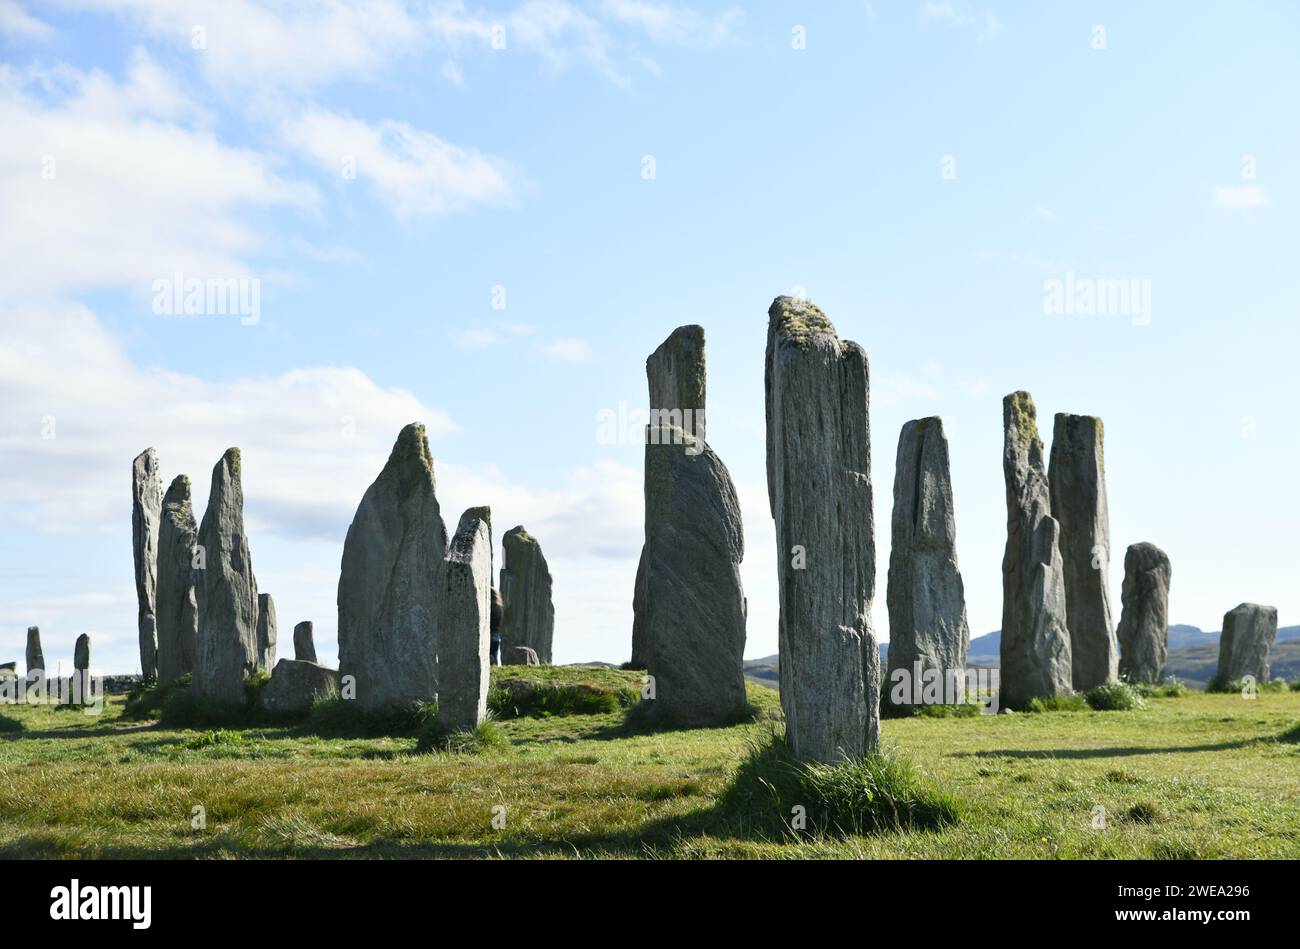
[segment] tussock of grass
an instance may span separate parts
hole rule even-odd
[[[309,733],[328,738],[363,738],[387,736],[419,736],[437,718],[437,703],[413,702],[387,708],[370,710],[359,708],[355,702],[335,696],[327,699],[319,699],[313,704],[304,727]]]
[[[1097,686],[1087,692],[1084,697],[1088,706],[1097,711],[1129,711],[1144,708],[1146,703],[1137,689],[1125,682],[1114,682]]]
[[[1163,819],[1162,811],[1153,801],[1143,800],[1132,804],[1124,813],[1124,819],[1132,823],[1147,824],[1154,824]]]
[[[1245,692],[1249,684],[1243,680],[1235,680],[1227,681],[1216,675],[1207,685],[1205,690],[1209,693],[1227,694]],[[1275,679],[1270,681],[1254,683],[1253,687],[1256,693],[1286,693],[1290,688],[1284,679]]]
[[[1156,685],[1141,683],[1131,683],[1132,687],[1136,690],[1139,695],[1145,698],[1183,698],[1192,692],[1183,682],[1176,678],[1171,678],[1164,683]]]
[[[488,707],[493,715],[502,720],[526,717],[543,718],[559,716],[608,714],[633,705],[639,699],[639,693],[629,688],[614,689],[587,683],[556,683],[516,679],[505,679],[498,682],[489,692]]]
[[[755,746],[720,797],[720,810],[741,833],[779,839],[805,835],[843,837],[894,831],[935,830],[957,822],[960,810],[957,801],[902,758],[890,753],[876,752],[865,759],[833,765],[810,764],[797,761],[782,738],[774,735],[768,742]],[[801,829],[794,824],[800,815],[807,821]]]
[[[419,732],[416,751],[423,754],[438,752],[457,754],[475,754],[494,747],[503,747],[506,743],[504,736],[498,727],[490,720],[482,723],[473,730],[446,730],[435,718],[427,722]]]
[[[1084,696],[1076,694],[1041,697],[1036,697],[1031,700],[1026,711],[1033,713],[1087,711],[1090,707]]]
[[[178,691],[188,692],[191,686],[192,676],[188,674],[165,686],[159,686],[155,679],[146,679],[127,695],[122,717],[133,720],[146,720],[158,717],[167,698]]]

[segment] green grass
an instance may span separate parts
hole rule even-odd
[[[429,708],[368,735],[355,726],[323,730],[324,710],[305,723],[190,729],[125,718],[123,697],[111,697],[100,718],[39,707],[3,708],[24,730],[0,734],[0,857],[275,857],[1042,858],[1300,858],[1300,693],[1263,691],[1252,701],[1235,694],[1150,697],[1142,710],[1097,712],[1085,706],[1046,714],[888,719],[882,726],[884,754],[856,767],[803,771],[782,755],[780,705],[773,690],[753,687],[756,720],[728,727],[642,733],[624,728],[626,710],[493,721],[479,732],[422,739]],[[633,671],[536,668],[502,671],[558,684],[585,681],[618,689],[640,683]],[[807,826],[798,832],[789,824],[795,804],[806,807]],[[1105,829],[1093,829],[1092,814],[1100,806],[1108,816]],[[204,808],[206,829],[192,829],[195,807]]]
[[[1089,709],[1089,703],[1083,695],[1076,694],[1034,697],[1030,702],[1027,711],[1033,713],[1058,712],[1074,712]]]
[[[1133,686],[1123,682],[1113,682],[1097,686],[1085,693],[1084,698],[1088,706],[1097,711],[1131,711],[1145,708],[1146,702],[1140,691]]]

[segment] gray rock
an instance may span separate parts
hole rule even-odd
[[[1049,469],[1051,513],[1060,526],[1060,550],[1064,572],[1067,626],[1071,640],[1072,686],[1080,692],[1117,680],[1119,647],[1112,620],[1108,588],[1109,539],[1108,512],[1104,465],[1104,428],[1098,417],[1056,413]]]
[[[743,669],[747,608],[740,572],[744,552],[742,519],[735,489],[725,466],[708,445],[698,441],[688,450],[685,432],[664,425],[660,440],[647,440],[645,462],[646,531],[645,546],[645,633],[647,668],[654,681],[653,719],[665,725],[686,726],[724,725],[741,719],[747,708]]]
[[[1277,635],[1277,608],[1251,603],[1243,603],[1224,615],[1216,681],[1223,684],[1239,681],[1250,675],[1258,683],[1268,683],[1270,675],[1268,656]]]
[[[314,627],[312,621],[305,621],[299,623],[295,626],[293,640],[296,660],[316,663],[317,659],[314,643]]]
[[[435,492],[434,466],[423,424],[415,423],[404,427],[382,472],[364,494],[345,539],[338,593],[338,636],[341,673],[345,695],[353,685],[358,706],[368,709],[433,700],[436,696],[437,623],[439,615],[438,576],[447,548],[447,535]]]
[[[489,508],[477,507],[464,512],[452,538],[441,574],[441,608],[437,672],[439,725],[448,730],[473,730],[486,719],[490,672],[490,620],[492,593],[493,546]]]
[[[922,674],[934,669],[945,683],[956,683],[965,670],[969,640],[963,582],[956,558],[955,523],[948,446],[941,418],[933,417],[907,422],[900,433],[893,491],[892,535],[887,591],[890,631],[885,697],[892,695],[896,671],[906,671],[903,694],[908,700],[892,704],[908,706],[924,683],[916,681],[917,662]],[[964,702],[964,691],[954,697]]]
[[[861,758],[878,744],[880,652],[870,618],[876,578],[868,413],[869,371],[866,353],[855,343],[840,340],[827,316],[809,302],[780,296],[770,306],[765,375],[769,496],[776,523],[780,612],[780,690],[789,744],[800,759],[824,762]]]
[[[664,425],[673,426],[704,441],[707,391],[704,330],[696,324],[677,327],[646,361],[650,411],[649,432],[656,441]],[[648,644],[646,640],[646,593],[645,552],[643,548],[636,580],[633,605],[634,617],[631,668],[644,669],[648,664]]]
[[[38,627],[28,627],[25,658],[26,677],[30,680],[38,673],[43,676],[46,668],[40,638],[40,632]]]
[[[1119,674],[1126,682],[1157,684],[1163,680],[1168,648],[1168,603],[1171,569],[1169,558],[1163,551],[1148,542],[1128,546],[1124,563],[1125,572],[1122,588],[1122,611],[1118,629],[1120,649]]]
[[[185,675],[193,672],[198,631],[198,603],[196,586],[202,576],[194,568],[195,547],[198,543],[198,527],[192,507],[190,478],[180,474],[172,482],[164,496],[158,542],[157,594],[156,598],[158,647],[157,658],[157,677],[159,684],[168,684]]]
[[[270,679],[259,691],[257,706],[263,712],[275,715],[296,715],[306,713],[317,700],[325,700],[339,695],[339,673],[310,661],[282,659],[275,666]]]
[[[257,627],[258,595],[244,523],[240,449],[231,447],[214,467],[208,503],[199,531],[199,544],[203,549],[205,565],[197,584],[199,619],[192,688],[195,698],[222,704],[242,704],[245,700],[244,682],[259,665]]]
[[[74,651],[74,669],[78,671],[87,671],[90,667],[90,653],[91,641],[88,634],[80,634],[75,642]]]
[[[134,564],[138,605],[138,626],[141,673],[147,678],[155,676],[157,669],[156,576],[160,524],[163,496],[158,459],[153,448],[149,448],[134,459],[132,482],[133,494],[132,527]]]
[[[258,599],[257,641],[258,645],[258,669],[269,672],[274,668],[276,656],[277,628],[275,606],[270,594],[260,593]]]
[[[513,658],[511,662],[506,664],[525,665],[542,665],[537,654],[532,648],[520,646],[513,649]]]
[[[1003,563],[1003,612],[1000,667],[1000,705],[1006,709],[1025,709],[1034,698],[1071,694],[1072,688],[1071,644],[1066,619],[1066,602],[1058,523],[1051,515],[1050,491],[1033,401],[1028,392],[1016,392],[1004,397],[1004,447],[1003,460],[1008,516],[1008,537]]]
[[[505,606],[500,630],[502,655],[512,655],[515,648],[525,646],[533,648],[542,664],[551,664],[554,623],[554,609],[552,599],[552,577],[539,544],[522,526],[516,526],[503,536],[503,565],[500,575],[500,590]]]

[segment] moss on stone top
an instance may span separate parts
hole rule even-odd
[[[1004,399],[1004,404],[1011,412],[1009,420],[1015,428],[1019,441],[1026,446],[1037,445],[1040,451],[1042,446],[1036,421],[1036,409],[1030,394],[1022,390],[1007,395]]]
[[[505,534],[503,541],[509,541],[521,544],[536,544],[536,541],[522,525],[518,525]]]
[[[802,347],[806,346],[813,336],[824,335],[839,339],[832,323],[820,309],[809,301],[788,296],[779,296],[774,301],[769,310],[770,325],[773,331]]]

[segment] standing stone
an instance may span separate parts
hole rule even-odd
[[[541,663],[535,651],[529,647],[514,647],[512,661],[506,664],[536,666],[541,664]]]
[[[345,696],[352,684],[358,706],[365,709],[433,700],[436,695],[437,622],[439,615],[439,573],[447,548],[447,537],[435,491],[434,467],[423,424],[414,423],[402,429],[383,471],[364,494],[345,539],[338,592],[338,637],[341,674]]]
[[[707,385],[703,327],[696,325],[678,327],[651,355],[646,363],[650,405],[649,430],[656,438],[664,425],[674,426],[704,441]],[[633,602],[634,616],[631,668],[647,669],[649,647],[646,637],[646,558],[644,548],[639,563]]]
[[[1112,620],[1108,588],[1109,534],[1103,446],[1104,432],[1100,418],[1057,413],[1055,419],[1049,470],[1051,514],[1059,523],[1066,603],[1066,620],[1071,642],[1072,684],[1075,691],[1084,692],[1117,679],[1119,648]]]
[[[1004,397],[1004,449],[1003,460],[1008,516],[1008,537],[1003,563],[1003,613],[1000,654],[1000,703],[1003,708],[1025,709],[1034,698],[1071,694],[1072,687],[1072,664],[1058,523],[1051,515],[1050,490],[1032,397],[1023,390]]]
[[[1268,683],[1270,675],[1269,654],[1277,634],[1277,608],[1250,603],[1243,603],[1224,615],[1217,672],[1215,682],[1220,685],[1237,682],[1250,675],[1258,683]]]
[[[297,624],[294,629],[293,640],[296,660],[316,663],[317,659],[314,643],[314,629],[312,621],[305,621]]]
[[[877,746],[879,733],[879,650],[871,619],[875,579],[875,559],[869,432],[869,368],[866,354],[858,344],[840,340],[828,318],[810,302],[782,296],[770,306],[765,377],[769,499],[776,523],[780,611],[780,688],[788,742],[799,759],[829,763],[860,758]]]
[[[40,638],[40,632],[38,627],[28,627],[25,658],[26,670],[26,676],[29,682],[38,677],[44,677],[46,668]]]
[[[154,448],[149,448],[134,459],[132,483],[133,491],[132,526],[134,563],[138,608],[138,626],[141,673],[146,679],[155,678],[157,671],[156,579],[158,545],[163,496],[158,459]]]
[[[88,634],[80,634],[75,642],[74,651],[74,669],[80,672],[88,671],[90,667],[90,649],[91,641]]]
[[[198,534],[205,564],[197,585],[199,616],[192,689],[195,698],[228,705],[242,704],[245,699],[244,681],[258,666],[258,596],[244,524],[240,450],[230,447],[214,467],[208,503]]]
[[[962,577],[958,567],[955,543],[955,522],[948,447],[941,418],[935,417],[907,422],[900,433],[895,472],[891,546],[887,593],[890,629],[887,684],[883,693],[892,704],[910,706],[924,683],[916,680],[918,667],[923,677],[933,669],[944,687],[944,701],[966,702],[964,677],[969,639]],[[902,703],[894,694],[897,685],[905,685]]]
[[[448,731],[474,729],[486,719],[490,674],[490,620],[492,595],[493,547],[489,508],[479,507],[466,510],[451,541],[441,576],[441,609],[437,671],[438,687],[438,721]]]
[[[80,634],[74,643],[74,672],[69,684],[68,701],[74,704],[84,704],[90,694],[89,684],[90,654],[91,641],[88,634]]]
[[[257,704],[258,710],[273,715],[301,715],[309,711],[316,701],[330,699],[339,693],[339,673],[310,661],[281,659],[275,667],[270,680],[259,690]]]
[[[1140,543],[1127,547],[1124,564],[1125,573],[1122,588],[1122,611],[1118,629],[1118,637],[1120,648],[1119,673],[1124,680],[1133,683],[1157,684],[1162,681],[1168,648],[1168,602],[1171,568],[1169,557],[1153,544]]]
[[[258,600],[257,636],[259,661],[258,669],[270,673],[275,666],[277,634],[276,612],[273,600],[270,594],[260,593]]]
[[[522,526],[516,526],[503,536],[503,565],[500,575],[500,590],[504,605],[501,629],[501,655],[513,657],[516,647],[525,646],[534,649],[542,664],[551,664],[554,621],[554,609],[552,601],[552,579],[546,560],[538,543]]]
[[[162,686],[193,672],[199,623],[196,585],[203,575],[195,568],[195,549],[198,542],[198,527],[192,507],[190,478],[178,474],[164,495],[158,543],[157,592],[157,680]]]

